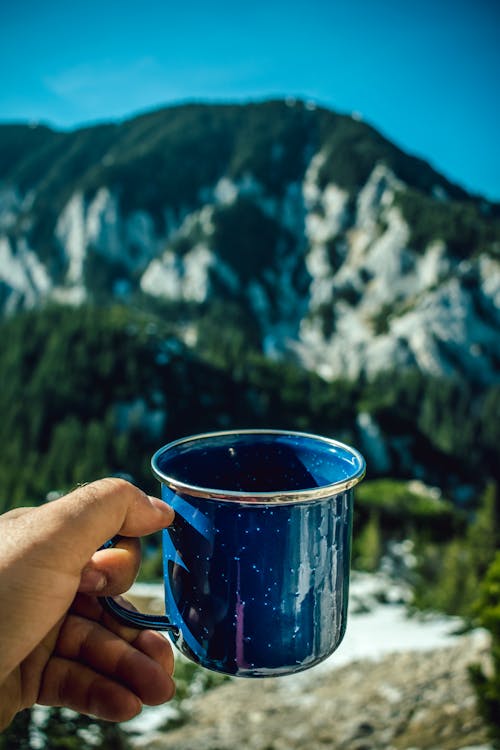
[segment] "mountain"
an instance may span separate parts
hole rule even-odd
[[[199,345],[204,314],[218,305],[229,312],[220,320],[239,328],[250,345],[273,357],[291,359],[327,379],[373,377],[387,370],[418,369],[422,374],[463,379],[481,386],[500,381],[500,207],[449,182],[424,161],[404,153],[370,126],[352,117],[290,100],[240,105],[187,105],[157,110],[125,121],[60,133],[42,125],[0,125],[0,310],[4,315],[54,302],[75,305],[116,301],[144,308],[159,304],[179,325],[178,333],[191,348]]]
[[[0,125],[0,482],[0,511],[45,500],[105,474],[126,475],[149,492],[159,492],[148,462],[153,451],[171,439],[206,430],[269,426],[331,435],[359,447],[367,459],[368,475],[356,493],[352,563],[368,570],[384,569],[392,548],[395,577],[403,581],[402,560],[410,559],[416,605],[467,614],[499,541],[500,433],[500,207],[451,183],[423,161],[406,154],[361,120],[296,101],[272,101],[246,105],[189,105],[159,110],[124,121],[60,133],[43,125]],[[338,736],[345,747],[413,746],[433,726],[427,746],[456,747],[466,730],[469,745],[485,741],[486,733],[474,710],[466,669],[473,643],[424,655],[401,654],[385,662],[351,664],[331,682],[316,678],[313,704],[356,696],[363,682],[362,702],[351,701],[335,726],[309,704],[292,706],[296,726],[291,725],[288,697],[262,724],[266,732],[250,732],[256,747],[282,746],[282,727],[290,724],[287,746],[330,743]],[[227,702],[224,686],[208,696],[207,710],[197,701],[199,736],[222,746],[211,720]],[[154,576],[159,558],[153,541],[144,544],[146,571]],[[171,735],[177,747],[193,745],[180,726]],[[312,717],[315,731],[306,738],[299,725]],[[29,714],[23,714],[25,737],[29,735]],[[226,739],[232,748],[245,734]],[[450,718],[450,701],[461,709]]]

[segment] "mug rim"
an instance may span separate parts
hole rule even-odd
[[[291,430],[255,428],[205,432],[187,436],[170,442],[159,448],[151,457],[151,469],[156,478],[178,494],[230,502],[258,504],[275,504],[308,502],[321,499],[350,490],[363,479],[366,473],[366,462],[360,452],[344,443],[335,439],[311,433]],[[217,489],[196,485],[181,481],[162,471],[158,465],[160,457],[172,449],[191,442],[234,435],[253,435],[286,436],[293,438],[305,438],[316,441],[343,451],[356,461],[356,469],[349,477],[316,487],[297,490],[274,490],[261,492]]]

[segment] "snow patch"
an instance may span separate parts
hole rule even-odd
[[[358,227],[373,230],[376,226],[382,208],[387,207],[392,204],[394,195],[396,191],[404,188],[404,183],[397,179],[393,172],[384,164],[381,163],[376,165],[366,183],[359,193],[357,198],[356,223]]]
[[[389,472],[392,463],[381,431],[371,415],[365,412],[360,412],[357,418],[357,425],[359,429],[363,453],[367,458],[368,463],[374,466],[380,474],[385,474]]]
[[[5,308],[8,313],[14,312],[21,306],[28,308],[34,307],[51,291],[51,281],[45,267],[40,261],[37,256],[28,246],[24,239],[20,239],[14,248],[7,237],[0,237],[0,282],[4,283],[8,290],[6,297]]]
[[[217,203],[223,205],[231,205],[237,200],[239,191],[237,186],[233,181],[226,177],[222,177],[217,183],[214,190],[214,197]]]
[[[159,438],[163,432],[167,415],[163,409],[154,409],[149,406],[142,397],[129,402],[119,402],[114,405],[114,412],[116,427],[118,432],[125,432],[131,429],[139,429],[145,432],[154,438]]]
[[[83,275],[83,267],[86,251],[86,238],[84,208],[84,199],[82,193],[74,193],[59,216],[55,229],[55,235],[65,252],[68,264],[66,280],[69,285],[81,283]]]
[[[14,228],[20,214],[22,203],[22,199],[19,191],[16,187],[9,185],[0,185],[0,231],[6,232]]]
[[[319,186],[319,173],[326,160],[326,155],[322,150],[313,156],[310,161],[305,174],[302,188],[305,206],[308,211],[313,210],[321,200],[322,192]]]
[[[152,261],[141,278],[141,288],[144,292],[157,297],[162,297],[173,300],[183,300],[201,303],[205,301],[208,295],[210,286],[210,270],[215,264],[215,259],[213,254],[206,245],[199,243],[182,257],[168,249],[161,258]]]
[[[87,243],[104,255],[118,260],[122,255],[122,245],[119,234],[120,223],[118,206],[116,198],[108,188],[103,187],[99,189],[94,197],[88,205],[85,226]]]

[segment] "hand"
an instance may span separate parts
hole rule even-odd
[[[6,727],[17,711],[37,703],[56,706],[64,706],[111,721],[124,721],[138,714],[143,704],[154,705],[168,701],[174,694],[172,650],[167,640],[159,633],[122,626],[101,609],[97,596],[117,594],[127,590],[135,579],[140,563],[140,545],[136,537],[156,531],[169,525],[175,516],[173,510],[159,499],[149,497],[128,482],[115,478],[100,480],[80,488],[62,498],[36,508],[17,509],[0,516],[0,730]],[[125,537],[115,548],[95,552],[105,541],[118,533]]]

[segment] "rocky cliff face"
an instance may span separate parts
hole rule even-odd
[[[93,298],[126,300],[154,298],[197,309],[216,300],[233,302],[258,324],[262,349],[271,355],[290,354],[326,378],[370,376],[386,368],[416,367],[431,375],[461,376],[484,384],[498,380],[500,368],[500,233],[497,206],[465,193],[418,160],[404,154],[363,123],[322,110],[311,110],[299,102],[272,102],[244,107],[184,107],[156,112],[116,126],[104,126],[62,134],[44,128],[0,127],[0,303],[4,314],[52,301],[77,304]]]

